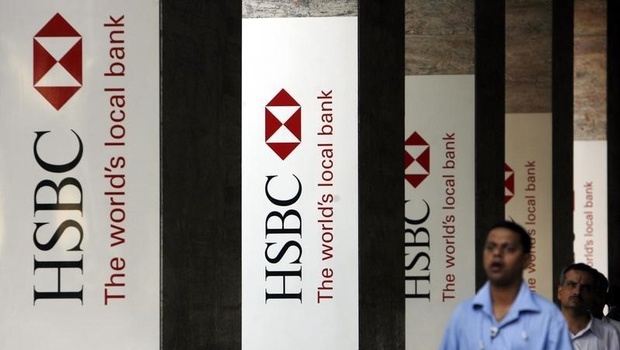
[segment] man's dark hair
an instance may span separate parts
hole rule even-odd
[[[560,285],[564,285],[566,273],[572,270],[581,271],[589,273],[592,278],[594,284],[596,281],[596,277],[597,277],[595,269],[588,265],[583,263],[573,263],[568,265],[567,265],[562,269],[560,274],[559,277],[559,283]]]
[[[513,232],[518,234],[520,238],[520,242],[523,248],[524,253],[529,254],[531,251],[531,238],[525,229],[525,228],[513,221],[504,220],[492,226],[488,232],[490,232],[497,228],[502,228],[507,229]]]
[[[608,297],[608,305],[610,308],[608,313],[606,316],[617,321],[620,321],[620,286],[615,284],[611,284],[609,288]]]
[[[594,275],[594,289],[595,293],[602,295],[606,297],[607,297],[607,293],[609,286],[609,282],[606,276],[598,270],[594,269],[595,274]]]
[[[619,305],[620,305],[620,286],[616,284],[612,284],[609,286],[608,295],[608,305],[611,307],[615,307]]]

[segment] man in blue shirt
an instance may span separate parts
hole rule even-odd
[[[530,262],[531,243],[529,235],[523,227],[513,222],[503,221],[492,227],[488,233],[483,251],[483,265],[488,280],[474,297],[462,303],[455,309],[447,326],[440,348],[444,350],[498,349],[549,350],[573,350],[566,322],[558,307],[550,301],[530,291],[523,279],[523,271]]]

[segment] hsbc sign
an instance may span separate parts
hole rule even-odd
[[[348,17],[313,18],[244,18],[242,26],[242,171],[242,350],[282,349],[333,349],[346,350],[358,348],[357,321],[358,292],[357,275],[357,222],[357,20]],[[277,55],[265,55],[264,52],[277,52]]]
[[[48,1],[23,0],[0,2],[0,57],[4,58],[0,70],[0,114],[4,128],[0,128],[0,158],[6,166],[0,174],[0,215],[9,219],[0,226],[0,270],[7,281],[0,290],[0,299],[6,302],[0,312],[0,329],[6,330],[0,336],[0,349],[96,350],[119,349],[154,349],[159,347],[160,295],[160,210],[160,132],[159,3],[151,1]]]
[[[82,86],[82,37],[58,12],[49,20],[33,38],[33,86],[55,109],[60,110],[65,104]]]
[[[424,349],[438,348],[441,333],[456,303],[470,296],[475,289],[471,271],[475,265],[474,228],[474,108],[474,77],[469,75],[405,76],[404,188],[404,268],[406,344],[406,350],[420,349],[420,339],[425,339]],[[422,316],[432,314],[432,319]]]

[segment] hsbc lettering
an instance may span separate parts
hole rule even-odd
[[[49,285],[35,285],[33,300],[34,305],[39,299],[77,299],[83,302],[83,285],[77,290],[63,288],[62,272],[73,280],[82,278],[83,266],[82,243],[84,236],[84,232],[79,221],[70,218],[68,213],[79,211],[80,217],[83,213],[83,191],[79,180],[68,175],[62,175],[66,176],[57,182],[49,178],[42,179],[36,186],[34,192],[34,215],[36,219],[40,213],[50,213],[49,218],[61,221],[56,228],[48,229],[49,222],[34,222],[33,243],[38,250],[34,257],[34,274],[44,274],[48,277],[53,276],[57,283]],[[77,148],[70,150],[55,150],[73,156],[69,162],[57,164],[43,159],[39,152],[39,143],[45,137],[60,137],[56,135],[51,135],[49,131],[37,131],[33,148],[34,158],[42,170],[46,171],[46,177],[56,174],[66,174],[74,169],[80,163],[83,153],[83,143],[78,134],[72,130],[77,140]],[[61,240],[70,246],[61,254],[50,254]],[[57,259],[47,260],[46,255],[62,256],[64,259]]]
[[[294,208],[302,193],[302,184],[298,177],[294,175],[289,178],[282,178],[277,175],[268,175],[265,184],[265,194],[272,208],[265,218],[265,246],[264,255],[266,260],[265,273],[266,286],[265,291],[265,303],[271,300],[293,299],[302,302],[302,291],[301,284],[303,279],[302,270],[302,257],[303,249],[300,241],[302,237],[302,218],[300,212]],[[270,184],[278,187],[277,192]],[[277,181],[277,185],[272,183]]]
[[[415,208],[423,210],[415,210],[414,217],[410,218],[405,214],[405,298],[428,299],[430,302],[430,282],[431,278],[430,267],[431,262],[430,251],[430,233],[428,229],[425,225],[431,213],[430,207],[426,201],[422,200],[424,208]],[[410,200],[405,200],[406,208]],[[405,210],[406,214],[409,211]]]

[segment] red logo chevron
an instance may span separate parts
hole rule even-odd
[[[504,181],[505,187],[504,204],[508,203],[514,196],[515,188],[514,172],[512,168],[507,164],[505,164],[504,169]]]
[[[286,159],[291,153],[301,142],[301,106],[286,90],[282,89],[265,107],[265,142],[282,160]]]
[[[416,132],[415,132],[407,138],[405,142],[404,162],[405,172],[405,179],[416,189],[430,174],[430,145]]]
[[[33,38],[33,86],[52,106],[58,110],[63,107],[66,103],[82,86],[82,36],[57,12]]]

